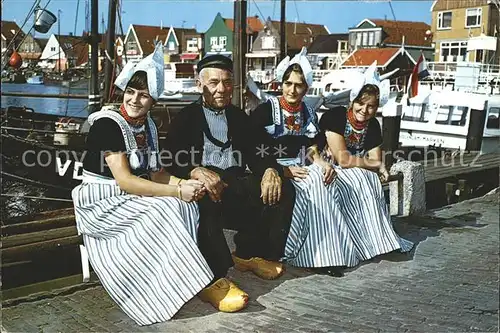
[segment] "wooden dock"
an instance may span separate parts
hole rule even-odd
[[[500,154],[491,153],[480,155],[477,153],[462,153],[452,157],[444,157],[439,159],[429,160],[422,163],[424,166],[426,183],[433,181],[480,171],[492,169],[500,167]]]

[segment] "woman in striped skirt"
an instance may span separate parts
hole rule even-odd
[[[78,230],[83,236],[84,244],[89,254],[90,263],[105,289],[122,310],[139,325],[147,325],[168,320],[189,300],[211,282],[213,275],[196,242],[198,211],[196,201],[204,195],[204,185],[198,181],[177,179],[159,168],[158,153],[158,139],[155,125],[148,113],[155,100],[163,90],[163,51],[156,52],[135,66],[124,70],[117,79],[117,85],[124,90],[123,103],[120,108],[102,110],[89,116],[90,129],[87,139],[88,150],[84,161],[83,182],[72,191]]]
[[[282,76],[283,97],[272,97],[265,103],[260,105],[252,114],[253,126],[265,127],[270,136],[268,144],[274,149],[274,153],[280,155],[285,175],[291,178],[296,189],[296,198],[292,221],[285,251],[285,260],[294,266],[319,268],[330,275],[338,275],[340,266],[351,267],[372,257],[399,249],[406,251],[411,248],[411,243],[401,240],[393,230],[384,200],[380,181],[375,173],[360,169],[340,170],[322,157],[315,143],[324,141],[320,132],[315,112],[301,101],[312,81],[310,66],[305,56],[298,55],[291,62]],[[358,175],[363,174],[364,178]]]

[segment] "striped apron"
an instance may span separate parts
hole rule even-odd
[[[84,170],[83,182],[72,191],[77,227],[83,238],[93,268],[107,292],[123,311],[139,325],[147,325],[168,320],[189,300],[211,282],[213,275],[197,246],[196,239],[199,213],[197,203],[187,203],[173,197],[147,197],[128,194],[120,189],[113,179],[94,174]]]
[[[289,264],[301,267],[356,266],[362,261],[370,259],[376,256],[398,250],[405,252],[412,250],[413,243],[399,237],[392,228],[392,224],[385,200],[381,184],[376,173],[360,168],[342,169],[335,166],[338,175],[330,185],[324,186],[321,167],[314,164],[306,167],[309,171],[308,177],[300,181],[291,180],[296,190],[296,198],[290,230],[285,249],[285,259]]]
[[[396,250],[404,252],[411,250],[414,244],[399,237],[393,229],[381,184],[376,173],[360,168],[343,169],[334,165],[338,176],[326,187],[323,182],[323,174],[320,166],[313,164],[305,167],[309,170],[308,178],[298,181],[292,180],[296,193],[296,197],[289,234],[285,248],[284,260],[291,265],[302,267],[356,266],[362,261]],[[284,135],[282,112],[277,99],[273,97],[268,101],[271,105],[273,123],[265,128],[268,133],[275,138]],[[313,110],[305,105],[310,120],[303,127],[303,135],[314,137],[317,133],[317,120]],[[299,157],[294,159],[277,159],[282,166],[304,166],[304,159]]]

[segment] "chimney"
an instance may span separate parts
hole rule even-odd
[[[163,20],[161,20],[160,23],[160,29],[163,29]]]

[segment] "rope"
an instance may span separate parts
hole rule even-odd
[[[258,6],[255,0],[253,0],[254,3],[258,11],[262,18],[263,19],[265,19],[265,17]]]
[[[42,182],[38,181],[37,181],[23,177],[12,174],[2,171],[1,170],[1,175],[9,177],[18,180],[28,183],[45,187],[49,187],[54,188],[59,190],[70,191],[71,191],[71,188],[67,188]]]
[[[297,18],[297,22],[301,22],[300,21],[299,13],[296,0],[294,0],[294,4],[296,12]]]
[[[39,196],[30,196],[19,194],[8,194],[2,193],[1,196],[6,197],[19,198],[23,198],[37,200],[46,200],[55,201],[68,202],[72,202],[74,201],[70,199],[58,198],[49,197]]]

